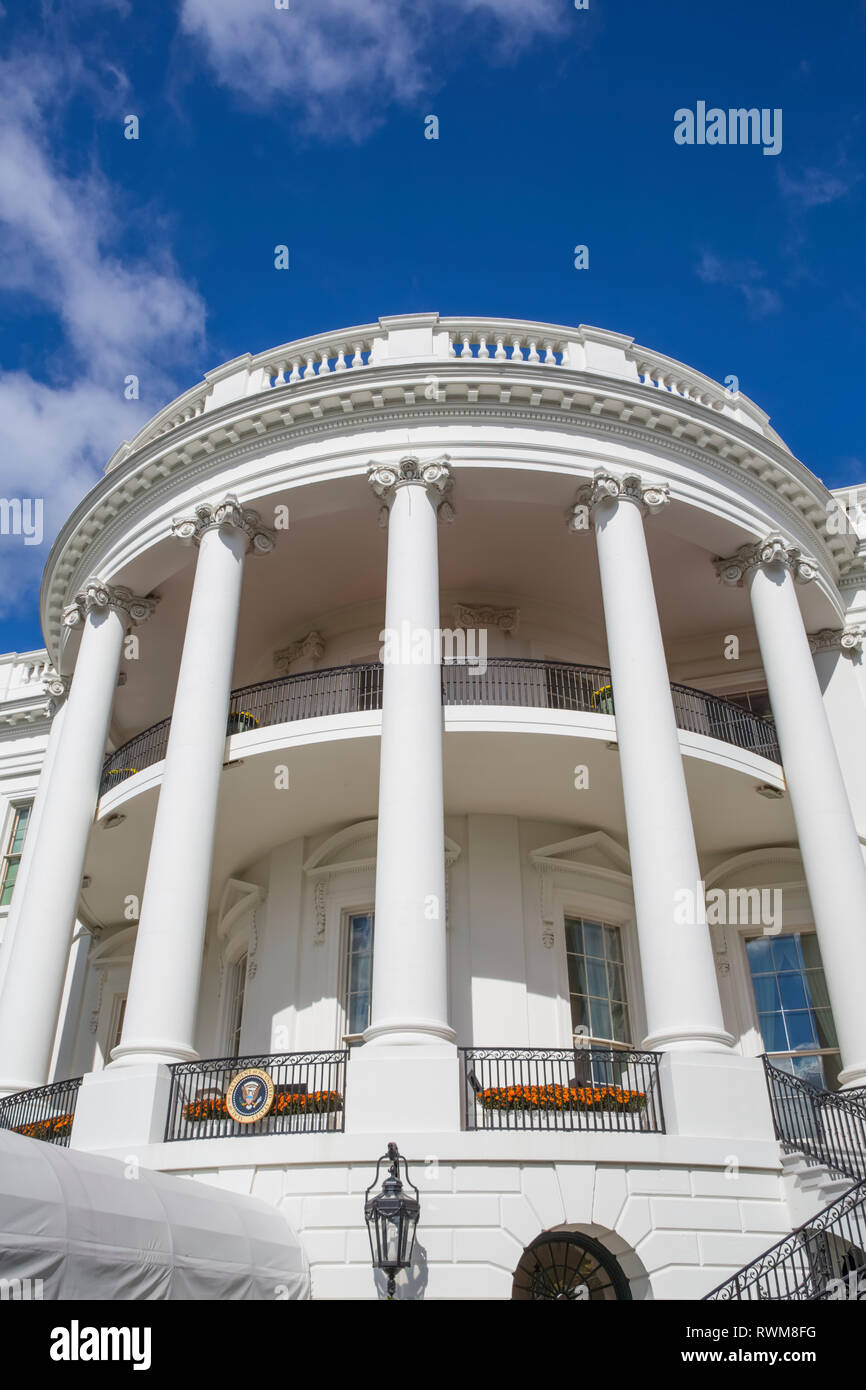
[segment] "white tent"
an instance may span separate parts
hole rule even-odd
[[[47,1299],[120,1300],[178,1300],[305,1299],[310,1297],[309,1272],[300,1243],[281,1212],[260,1199],[219,1189],[200,1181],[170,1176],[116,1160],[60,1147],[0,1130],[0,1288],[5,1296],[20,1296],[18,1281],[30,1280],[23,1293]],[[42,1280],[41,1292],[34,1294],[33,1280]]]

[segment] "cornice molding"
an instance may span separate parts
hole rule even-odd
[[[732,557],[725,558],[717,557],[713,562],[718,577],[725,584],[742,587],[749,573],[755,568],[780,563],[786,567],[798,583],[809,583],[817,577],[818,569],[815,561],[803,555],[800,549],[778,533],[771,533],[764,540],[747,544],[739,548]]]
[[[512,382],[494,380],[502,365],[491,361],[477,370],[442,362],[449,400],[432,403],[425,396],[430,364],[419,364],[408,384],[406,365],[376,367],[376,381],[328,377],[290,388],[276,388],[217,409],[143,445],[100,481],[101,499],[82,503],[63,529],[47,564],[42,596],[43,619],[49,642],[57,649],[60,605],[98,537],[109,544],[130,529],[131,522],[176,490],[181,469],[185,486],[221,467],[309,439],[346,432],[348,422],[359,428],[403,423],[410,414],[414,424],[464,419],[567,426],[585,436],[617,437],[630,444],[658,449],[660,435],[671,458],[699,470],[714,469],[721,477],[748,482],[750,502],[770,504],[795,526],[814,530],[822,510],[807,468],[785,449],[728,417],[720,418],[700,404],[672,395],[660,402],[657,388],[560,368],[555,382],[547,374],[536,390],[521,381],[522,400]],[[850,549],[841,537],[827,534],[818,536],[834,583],[839,561]],[[385,400],[379,388],[400,380],[401,401]],[[483,382],[486,391],[497,386],[499,399],[478,401],[478,386]],[[683,431],[693,425],[700,437],[693,441]],[[661,427],[673,419],[674,431]],[[230,422],[245,429],[243,438]],[[709,429],[699,430],[703,416]],[[532,376],[524,368],[517,377]],[[600,413],[612,407],[614,416]]]

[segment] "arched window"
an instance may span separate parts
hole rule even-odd
[[[526,1248],[514,1274],[512,1300],[615,1301],[632,1299],[628,1281],[615,1258],[597,1241],[581,1233],[568,1231],[548,1231],[539,1236]]]

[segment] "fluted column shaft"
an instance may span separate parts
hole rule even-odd
[[[442,461],[421,466],[416,459],[403,459],[399,465],[374,467],[369,477],[375,491],[389,502],[383,699],[378,818],[374,953],[371,1022],[365,1036],[369,1044],[440,1044],[455,1037],[448,1023],[442,736],[441,665],[436,647],[439,625],[438,514],[450,476]]]
[[[242,511],[231,496],[218,506],[201,505],[194,518],[175,522],[175,534],[199,544],[198,556],[139,922],[121,1041],[113,1053],[111,1066],[181,1061],[196,1058],[194,1039],[220,783],[224,758],[244,559],[251,542],[258,550],[269,550],[274,542],[255,513]]]
[[[592,485],[578,493],[578,508],[591,509],[595,528],[611,674],[648,1031],[644,1046],[659,1049],[728,1050],[733,1040],[725,1029],[710,939],[697,896],[701,877],[644,529],[644,512],[658,510],[668,500],[665,487],[645,486],[633,474],[620,479],[599,470]],[[685,891],[695,899],[695,920],[683,921],[678,909]]]
[[[50,794],[43,801],[35,844],[32,850],[0,1002],[0,1092],[33,1088],[46,1082],[78,901],[87,844],[98,796],[100,777],[124,637],[129,622],[143,622],[153,609],[153,600],[137,599],[126,589],[110,588],[92,580],[63,613],[66,626],[84,626],[67,710],[53,760]]]

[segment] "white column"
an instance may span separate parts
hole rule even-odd
[[[375,909],[375,931],[371,1023],[364,1037],[370,1043],[440,1044],[455,1040],[448,1024],[442,747],[441,652],[439,646],[438,510],[451,505],[441,500],[450,483],[450,473],[441,459],[424,465],[409,457],[398,464],[371,467],[370,482],[376,494],[389,502],[387,574]]]
[[[68,692],[70,681],[68,677],[52,676],[45,683],[45,691],[49,697],[50,730],[36,791],[29,818],[14,891],[6,921],[0,953],[0,998],[2,998],[3,983],[29,874],[48,791],[51,773],[60,743],[68,702]]]
[[[717,572],[727,584],[747,584],[796,827],[844,1068],[840,1078],[846,1085],[866,1085],[866,1009],[863,1002],[866,977],[866,868],[795,590],[795,582],[807,582],[816,576],[816,566],[777,534],[760,543],[742,547],[732,558],[716,562]]]
[[[866,739],[859,734],[866,726],[866,704],[858,676],[858,667],[862,669],[863,662],[862,647],[866,629],[853,625],[840,629],[823,629],[809,635],[809,643],[826,711],[848,793],[849,800],[859,834],[866,837]]]
[[[584,529],[591,511],[596,533],[637,924],[648,1029],[644,1047],[664,1050],[727,1051],[734,1040],[724,1026],[715,967],[699,883],[701,878],[670,687],[644,531],[644,512],[657,510],[668,501],[666,486],[646,486],[633,474],[620,479],[598,469],[592,484],[579,491],[570,523],[572,530]],[[696,908],[692,919],[681,909],[687,892]]]
[[[273,538],[256,513],[243,510],[232,495],[216,506],[200,505],[194,517],[175,522],[174,533],[198,546],[198,556],[135,947],[121,1042],[112,1055],[112,1066],[177,1062],[197,1057],[193,1043],[209,893],[218,800],[224,757],[244,559],[250,544],[258,553],[272,550]]]
[[[21,901],[0,1004],[0,1092],[27,1089],[46,1083],[77,907],[87,843],[98,796],[100,777],[124,637],[129,622],[142,623],[152,612],[156,600],[135,598],[127,588],[110,588],[95,580],[90,582],[63,613],[66,626],[84,626],[68,705],[51,772],[50,794],[45,796]]]

